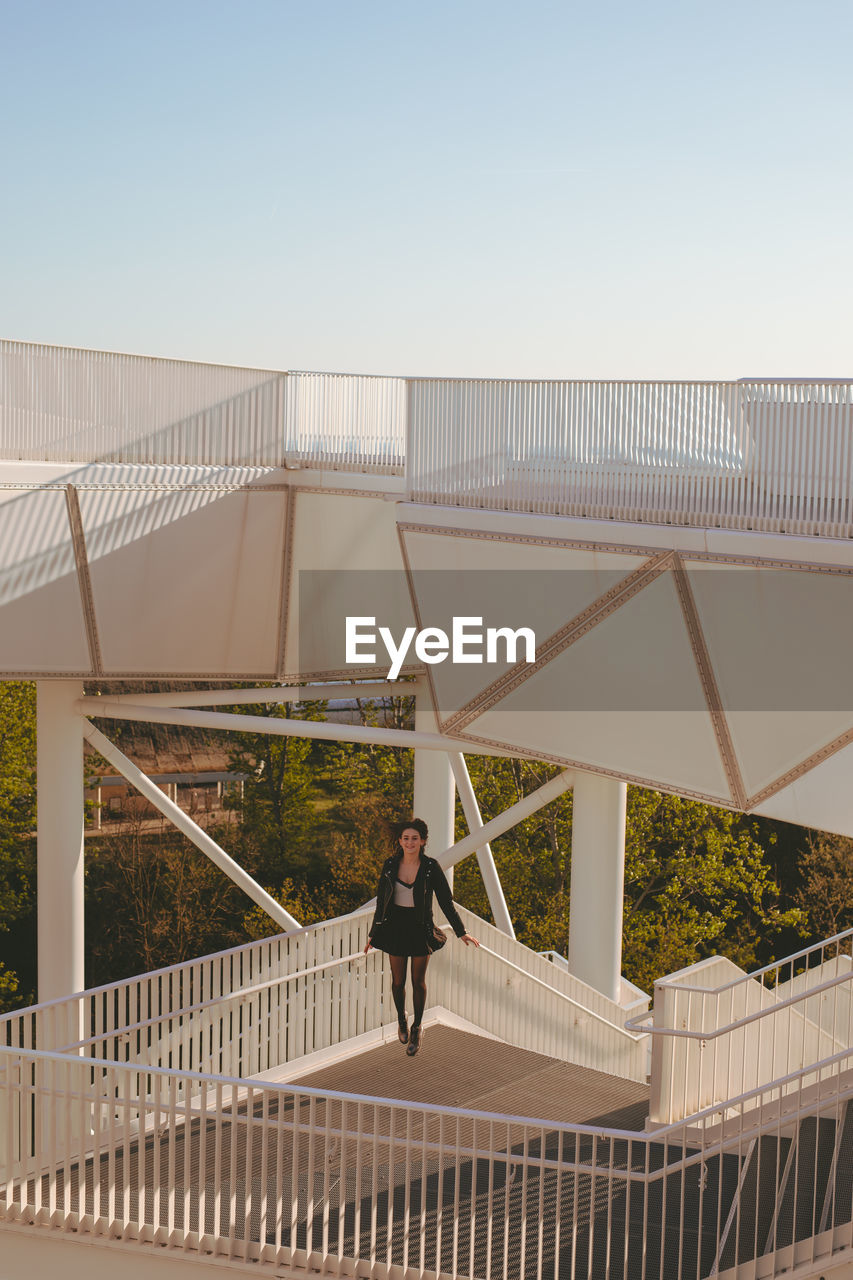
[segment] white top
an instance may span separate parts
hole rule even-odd
[[[395,877],[394,890],[394,901],[395,905],[406,907],[414,907],[413,886],[408,886]]]

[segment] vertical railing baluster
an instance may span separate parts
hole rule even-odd
[[[289,1248],[291,1261],[299,1248],[298,1229],[301,1189],[300,1172],[304,1164],[300,1158],[301,1116],[301,1093],[295,1092],[291,1095],[292,1107],[292,1133],[290,1179],[290,1198],[291,1206]],[[310,1178],[310,1164],[308,1172]]]

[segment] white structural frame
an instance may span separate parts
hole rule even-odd
[[[41,999],[64,997],[84,989],[83,874],[83,805],[79,787],[84,737],[142,794],[228,876],[286,932],[301,928],[299,923],[96,727],[86,720],[90,716],[344,741],[365,742],[415,748],[415,804],[430,814],[439,863],[451,875],[454,864],[475,852],[498,929],[514,939],[514,932],[489,841],[534,813],[575,784],[575,771],[564,771],[484,825],[460,747],[468,746],[432,731],[436,720],[421,694],[420,723],[430,727],[413,731],[243,715],[164,705],[164,698],[181,698],[183,694],[150,695],[147,702],[128,700],[146,696],[86,697],[77,681],[39,683],[40,729],[39,784],[45,821],[40,826],[39,853],[42,891],[39,896],[39,966]],[[212,705],[270,701],[270,694],[300,696],[306,689],[201,690],[189,697],[212,696]],[[453,842],[456,785],[470,831],[461,841]],[[345,686],[348,695],[377,694],[377,684]],[[604,990],[600,980],[588,984]]]
[[[443,752],[450,750],[471,750],[471,744],[435,733],[266,717],[171,707],[146,706],[135,703],[123,703],[107,696],[81,697],[76,704],[78,710],[86,716],[219,729],[258,734],[267,733],[279,736],[308,737],[322,740],[385,745]],[[477,754],[507,757],[512,752],[489,747],[478,749]]]

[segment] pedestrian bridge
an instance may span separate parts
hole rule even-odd
[[[842,1275],[853,1259],[851,931],[750,975],[715,957],[657,983],[653,1002],[620,976],[625,790],[631,782],[853,836],[853,710],[848,639],[853,621],[853,382],[804,380],[715,383],[531,382],[387,378],[238,369],[7,342],[0,345],[0,678],[39,681],[39,1005],[0,1018],[0,1198],[4,1266],[16,1276],[52,1268],[72,1277],[133,1273],[215,1275],[222,1266],[254,1273],[641,1280]],[[415,810],[429,816],[433,850],[445,866],[476,852],[495,924],[465,916],[482,947],[447,947],[432,960],[426,1049],[414,1062],[399,1053],[382,957],[363,953],[370,911],[303,928],[91,723],[107,717],[389,743],[415,748]],[[83,980],[83,736],[280,924],[280,936],[90,991]],[[554,965],[516,941],[488,841],[573,787],[569,961]],[[415,730],[399,731],[220,712],[216,705],[405,691],[416,695]],[[483,825],[463,757],[478,752],[530,757],[563,766],[544,786]],[[222,689],[113,695],[109,680],[216,682]],[[466,661],[437,661],[461,618]],[[400,652],[400,682],[386,680],[392,665],[381,627]],[[470,831],[453,843],[456,790]],[[347,651],[347,619],[359,618],[358,652]],[[534,633],[533,660],[507,634]],[[408,1074],[387,1083],[392,1050]],[[476,628],[504,637],[491,654]]]
[[[426,662],[410,647],[400,674],[423,680],[440,731],[468,751],[506,752],[853,836],[853,681],[848,638],[853,630],[853,382],[800,380],[698,383],[536,382],[385,378],[241,369],[5,342],[0,357],[0,676],[90,680],[122,678],[300,682],[383,677],[391,663],[379,642],[346,654],[345,617],[372,618],[399,639],[409,627],[451,630],[454,616],[481,619],[483,627],[530,628],[536,635],[536,661],[500,648],[493,663]]]

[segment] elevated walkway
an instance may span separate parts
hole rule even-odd
[[[477,751],[506,751],[774,818],[853,836],[847,779],[853,767],[853,679],[844,638],[853,630],[853,385],[848,382],[572,383],[380,378],[233,369],[0,342],[0,678],[298,681],[381,676],[391,663],[383,651],[362,662],[347,657],[345,617],[370,616],[399,637],[409,625],[449,628],[452,616],[480,616],[485,627],[530,627],[538,638],[535,664],[511,657],[480,666],[427,665],[411,650],[401,672],[426,677],[439,729]]]
[[[532,1116],[542,1120],[642,1131],[648,1114],[649,1086],[545,1055],[444,1024],[440,1011],[426,1018],[423,1049],[410,1059],[396,1038],[384,1044],[288,1080],[293,1087],[384,1097],[391,1099],[507,1115]]]
[[[475,957],[467,955],[465,968],[438,976],[453,946],[436,956],[435,985],[457,995],[457,1013],[434,1006],[423,1049],[411,1060],[387,1033],[382,965],[360,954],[367,920],[364,913],[0,1019],[0,1219],[40,1240],[56,1235],[222,1260],[296,1276],[317,1272],[427,1277],[440,1273],[491,1280],[662,1280],[829,1275],[853,1258],[853,1178],[851,1172],[853,1049],[822,1057],[826,1033],[802,1038],[803,1019],[832,1028],[832,1043],[846,1036],[840,1021],[853,976],[845,962],[852,934],[778,965],[772,998],[746,1014],[747,1028],[766,1023],[779,1043],[785,1011],[800,1006],[793,1035],[803,1061],[783,1078],[770,1078],[782,1059],[754,1056],[771,1073],[747,1093],[726,1097],[676,1122],[643,1130],[650,1097],[647,1084],[569,1060],[589,1053],[592,1041],[565,1033],[579,1002],[556,986],[530,1019],[516,1018],[517,1044],[506,1043],[507,1002],[496,976],[507,964],[487,950],[477,994],[463,981]],[[698,1010],[707,1020],[752,1008],[753,975],[730,986],[703,988]],[[530,952],[511,998],[519,1013],[542,987],[539,966],[558,984],[572,979]],[[668,1029],[673,1035],[714,1037],[709,1023]],[[473,1014],[505,1036],[458,1025]],[[797,979],[790,978],[796,960],[817,961]],[[717,1029],[728,1035],[745,1031],[737,1018]],[[531,1046],[564,1045],[562,1058]],[[526,949],[506,939],[518,962]]]

